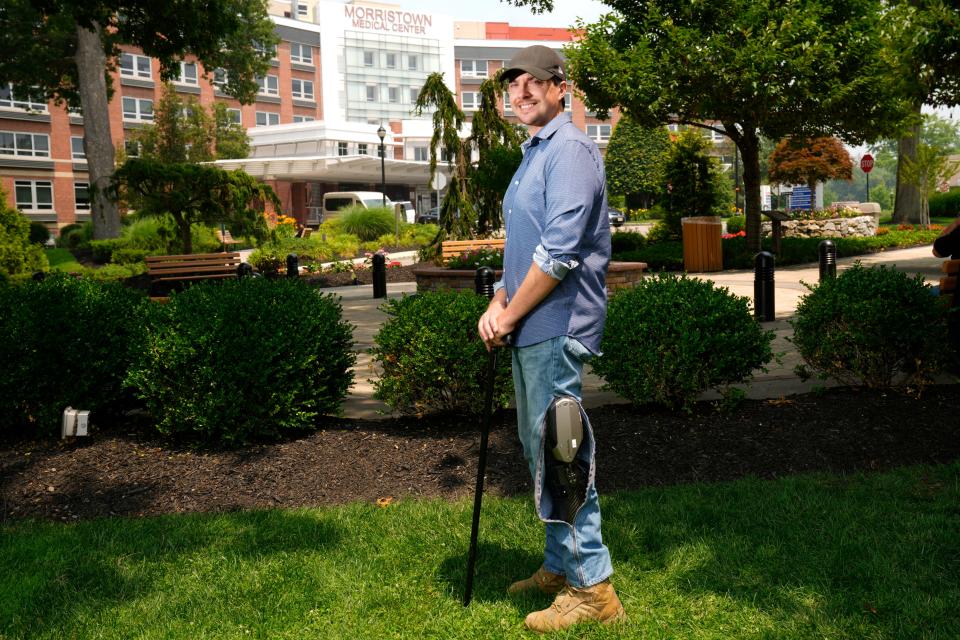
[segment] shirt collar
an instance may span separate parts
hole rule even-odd
[[[572,122],[571,115],[566,112],[562,112],[543,127],[533,136],[526,141],[523,145],[524,149],[537,144],[544,140],[551,138],[556,133],[559,128],[565,124]]]

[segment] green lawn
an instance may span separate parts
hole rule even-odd
[[[81,272],[85,268],[80,264],[69,250],[64,248],[52,248],[44,250],[50,265],[51,270],[69,272]]]
[[[534,637],[521,627],[525,612],[548,604],[547,597],[509,598],[503,592],[508,583],[538,567],[541,533],[528,498],[486,498],[474,601],[468,610],[460,606],[471,509],[471,502],[401,501],[385,508],[364,504],[325,509],[101,520],[71,525],[23,523],[0,527],[0,638],[497,638]],[[554,638],[960,638],[960,463],[946,466],[909,468],[883,474],[840,476],[821,474],[766,481],[748,479],[731,483],[657,488],[603,497],[604,532],[614,560],[616,583],[630,620],[616,629],[588,625]]]

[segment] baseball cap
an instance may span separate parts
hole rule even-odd
[[[547,80],[555,77],[561,80],[567,79],[563,68],[563,60],[555,50],[542,45],[532,45],[521,50],[512,57],[502,74],[502,78],[507,82],[524,73],[528,73],[540,80]]]

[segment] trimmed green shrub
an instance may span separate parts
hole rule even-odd
[[[258,273],[268,277],[277,276],[281,267],[285,266],[286,255],[281,248],[276,245],[266,245],[251,252],[248,258],[249,264],[255,268]]]
[[[647,241],[644,235],[638,232],[633,232],[622,231],[611,234],[611,246],[613,254],[641,250],[645,246]]]
[[[51,234],[47,226],[40,222],[32,221],[30,223],[29,236],[29,240],[31,243],[43,245],[50,239]]]
[[[392,233],[395,229],[396,222],[394,213],[390,208],[378,207],[368,209],[360,205],[353,205],[342,210],[339,217],[340,228],[343,232],[357,236],[361,242],[372,242],[382,235]]]
[[[835,278],[825,280],[815,287],[807,285],[811,292],[801,299],[793,321],[794,335],[792,339],[804,359],[814,370],[847,384],[881,388],[922,383],[942,366],[946,341],[943,303],[932,295],[921,274],[913,277],[885,266],[865,268],[858,263]]]
[[[485,298],[469,291],[451,291],[443,290],[388,300],[382,307],[389,318],[374,338],[375,346],[369,350],[382,372],[374,382],[375,397],[383,401],[394,411],[402,414],[419,415],[436,412],[478,413],[484,410],[488,354],[477,333],[477,323],[489,304]],[[509,354],[505,351],[499,354],[495,385],[494,400],[496,406],[505,407],[513,393]]]
[[[127,246],[128,243],[123,238],[112,238],[110,239],[88,241],[94,261],[103,264],[110,263],[113,259],[114,252]]]
[[[935,194],[930,197],[928,202],[929,206],[929,212],[931,216],[960,216],[960,188],[954,188],[949,191]]]
[[[763,330],[752,317],[747,299],[733,295],[724,288],[717,288],[709,281],[663,274],[646,278],[632,288],[619,291],[611,297],[601,350],[603,354],[592,362],[593,371],[603,378],[607,388],[637,404],[651,402],[673,407],[687,407],[705,390],[747,381],[754,370],[770,362],[773,332]]]
[[[726,233],[734,234],[739,232],[745,230],[745,216],[731,216],[726,219]]]
[[[84,278],[78,279],[62,274],[51,274],[41,282],[29,281],[19,286],[0,288],[0,362],[4,362],[4,375],[0,377],[0,419],[4,426],[32,426],[39,434],[52,435],[58,433],[63,410],[68,406],[94,411],[94,419],[119,412],[126,407],[123,401],[129,398],[123,382],[132,360],[144,350],[144,308],[147,302],[143,295],[116,283],[103,283]]]
[[[81,223],[70,223],[59,229],[59,234],[56,241],[57,247],[64,248],[68,248],[66,243],[68,235],[76,230],[81,230],[83,226]]]
[[[236,444],[314,427],[318,415],[336,413],[353,379],[351,368],[355,362],[351,326],[342,319],[342,309],[334,296],[320,294],[299,281],[287,279],[244,278],[216,283],[199,283],[171,296],[169,304],[153,306],[148,329],[148,344],[128,377],[164,434],[184,434],[210,442]]]
[[[16,276],[49,269],[49,264],[42,247],[30,242],[30,222],[22,213],[6,204],[6,194],[0,188],[0,274],[7,276]]]

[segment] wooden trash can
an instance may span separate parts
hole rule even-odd
[[[723,267],[723,261],[721,239],[722,225],[720,216],[697,216],[681,218],[682,228],[683,254],[685,270],[689,273],[712,272],[721,271]]]

